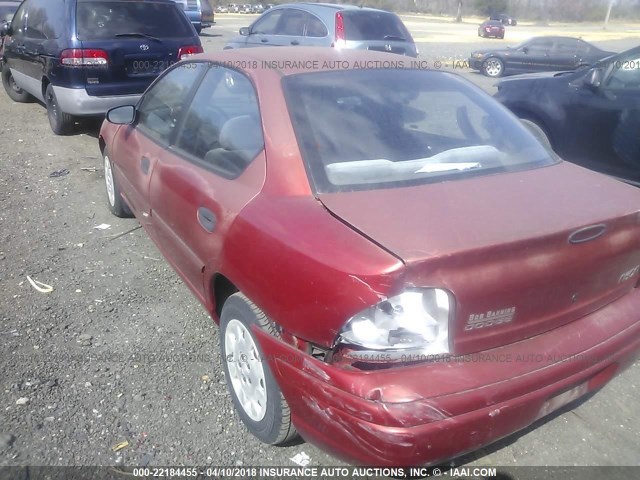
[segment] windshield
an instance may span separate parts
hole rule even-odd
[[[106,1],[77,2],[77,22],[78,38],[84,40],[95,39],[114,38],[118,35],[135,34],[142,34],[154,37],[167,38],[187,37],[192,35],[190,25],[177,5],[172,3]]]
[[[486,94],[454,75],[420,70],[388,70],[356,70],[309,73],[286,77],[283,81],[288,107],[311,182],[318,193],[404,186],[544,166],[555,162],[551,155],[520,122]]]

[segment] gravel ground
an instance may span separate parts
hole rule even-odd
[[[97,141],[98,122],[84,122],[71,137],[56,137],[50,131],[44,108],[39,104],[15,104],[0,92],[0,296],[0,465],[295,465],[290,458],[304,451],[311,459],[311,465],[342,465],[338,461],[303,441],[287,448],[266,447],[248,434],[233,411],[220,363],[217,328],[133,219],[125,220],[111,216],[105,204],[103,181]],[[640,381],[640,365],[635,365],[594,397],[573,410],[561,412],[536,427],[459,461],[476,465],[640,465],[640,413],[636,410]],[[219,47],[238,26],[223,19],[203,38],[207,51]],[[41,293],[32,287],[26,276],[53,287],[52,293]],[[491,88],[484,77],[468,73],[485,88]],[[70,173],[51,178],[50,174],[64,169]],[[453,53],[459,46],[441,46]],[[102,224],[110,225],[104,230],[94,228]],[[122,441],[127,445],[113,452]]]

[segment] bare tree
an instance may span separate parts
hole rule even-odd
[[[463,0],[458,0],[458,4],[456,18],[456,22],[462,22],[462,14]]]

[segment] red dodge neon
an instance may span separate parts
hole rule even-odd
[[[167,70],[148,90],[138,104],[110,110],[100,133],[109,208],[119,217],[134,214],[167,259],[220,326],[221,352],[229,390],[239,415],[253,435],[270,444],[285,443],[298,434],[352,463],[383,465],[432,465],[478,448],[517,431],[570,402],[598,389],[635,359],[640,348],[640,190],[558,159],[494,99],[456,75],[401,67],[405,58],[382,53],[280,47],[229,51],[193,57]]]

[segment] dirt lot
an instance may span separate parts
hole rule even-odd
[[[0,348],[0,465],[293,465],[292,456],[304,451],[311,459],[311,465],[341,465],[338,461],[305,442],[282,449],[263,445],[248,434],[233,411],[220,364],[216,327],[135,222],[112,217],[106,207],[96,122],[85,122],[72,137],[56,137],[50,131],[44,108],[38,104],[14,104],[0,91]],[[640,414],[636,406],[640,391],[640,366],[639,362],[588,401],[569,411],[563,411],[530,430],[459,461],[476,465],[640,465]],[[219,48],[247,19],[228,16],[202,37],[208,51]],[[452,57],[468,52],[474,45],[453,43],[427,47]],[[52,293],[40,293],[29,284],[27,276],[54,287]],[[492,85],[479,75],[465,73],[489,90]],[[115,453],[111,447],[126,440],[129,444]],[[51,178],[49,174],[66,168],[69,174]],[[102,224],[109,225],[105,230],[95,229]]]

